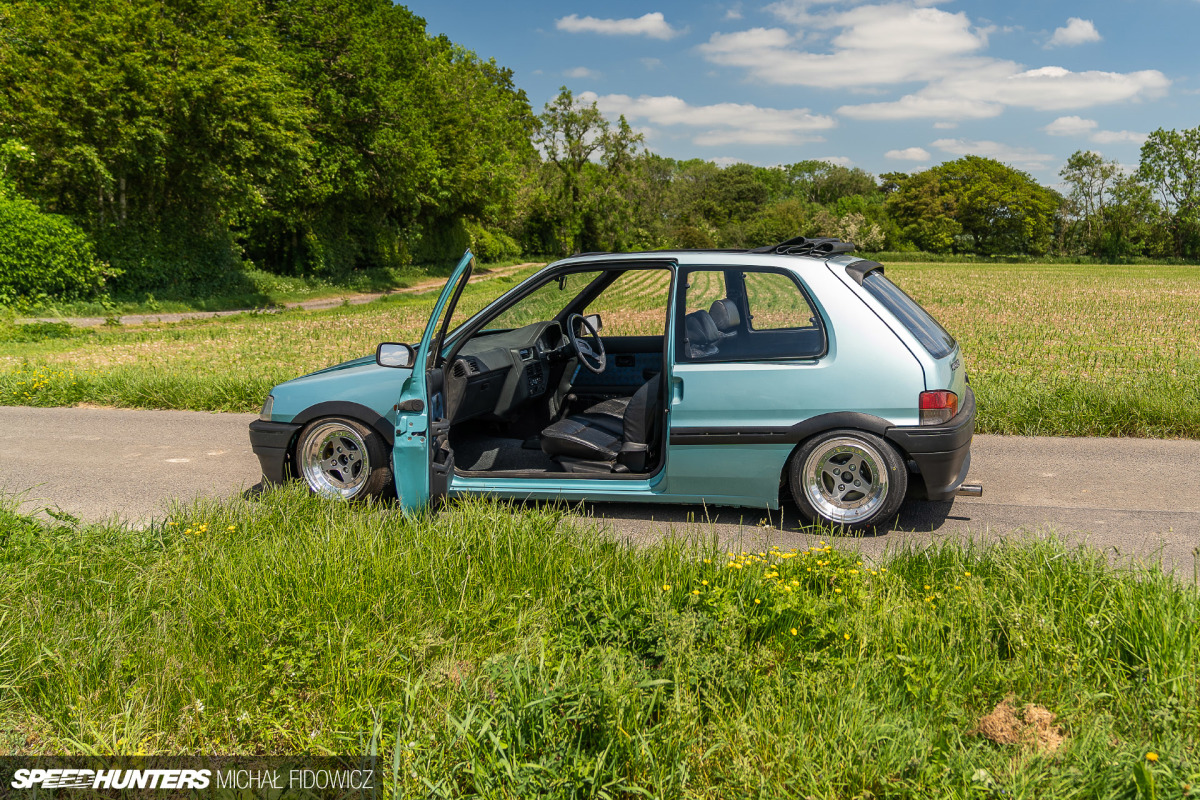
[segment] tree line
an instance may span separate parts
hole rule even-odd
[[[859,169],[810,160],[774,167],[670,159],[650,152],[623,117],[614,123],[566,89],[536,114],[511,71],[425,30],[424,20],[387,0],[11,0],[0,9],[0,302],[41,292],[62,297],[110,289],[129,295],[173,286],[204,288],[248,264],[279,273],[325,274],[444,261],[468,246],[488,260],[598,250],[757,246],[800,235],[840,235],[867,251],[923,250],[938,253],[1200,258],[1200,129],[1151,133],[1135,173],[1088,151],[1074,153],[1061,173],[1063,194],[998,161],[972,155],[912,174],[871,175]]]

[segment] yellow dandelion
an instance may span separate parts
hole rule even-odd
[[[835,592],[840,594],[843,591],[839,588],[835,588]]]
[[[709,564],[711,563],[711,558],[705,558],[702,563]]]
[[[790,583],[794,586],[799,586],[799,581],[794,579]]]
[[[964,572],[964,574],[966,577],[970,577],[971,576],[971,572],[967,571],[968,572]]]
[[[661,587],[663,591],[670,591],[671,589],[671,585],[669,584],[665,584]]]
[[[954,589],[959,590],[961,590],[962,587],[960,585],[956,585],[955,584]]]
[[[790,632],[792,636],[796,636],[798,632],[796,628],[792,628]]]
[[[229,526],[228,526],[227,530],[231,531],[235,531],[237,526],[231,525]]]
[[[754,603],[757,605],[761,603],[760,599],[755,598]]]
[[[850,640],[851,638],[850,634],[849,633],[847,633],[843,635],[845,640]]]
[[[1157,762],[1158,758],[1158,754],[1152,751],[1146,753],[1145,757],[1147,761],[1152,762]]]
[[[710,583],[706,580],[702,580],[701,583],[704,586],[708,586],[709,584]]]
[[[699,595],[701,591],[697,590],[693,590],[692,594],[695,595]]]
[[[924,587],[925,590],[928,591],[932,588],[931,585],[925,584]]]
[[[855,575],[853,574],[858,574],[858,570],[854,569],[848,570],[848,574]]]
[[[733,566],[738,569],[743,569],[743,565],[739,563],[735,563]]]

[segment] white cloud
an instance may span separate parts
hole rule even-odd
[[[890,150],[885,153],[885,158],[897,160],[920,161],[927,161],[931,159],[930,153],[923,148],[916,146],[903,149],[896,149]]]
[[[887,0],[859,5],[846,5],[834,0],[784,0],[766,8],[789,26],[760,27],[729,33],[715,33],[698,49],[711,63],[743,69],[752,78],[765,84],[796,85],[867,92],[914,82],[924,85],[893,101],[843,105],[837,113],[860,119],[885,120],[928,118],[946,121],[993,118],[1010,106],[1040,109],[1072,109],[1159,96],[1171,82],[1157,69],[1124,73],[1092,70],[1076,72],[1055,66],[1029,68],[1016,62],[986,55],[989,34],[997,29],[975,25],[964,11],[954,13],[932,6],[938,0]],[[1079,19],[1096,35],[1090,23]]]
[[[952,73],[957,60],[984,48],[987,38],[973,31],[964,12],[953,14],[934,8],[915,8],[901,3],[850,8],[811,19],[810,27],[840,31],[828,39],[833,51],[826,53],[809,52],[795,47],[797,40],[783,28],[757,28],[728,34],[716,33],[699,49],[713,63],[745,68],[755,77],[768,83],[836,88],[846,88],[931,80]]]
[[[744,160],[735,157],[727,156],[717,157],[707,159],[711,162],[721,167],[725,167],[739,163],[744,163]]]
[[[941,121],[934,123],[933,129],[946,130],[958,128],[958,123],[950,121]]]
[[[563,74],[565,77],[578,79],[593,78],[599,77],[600,73],[585,67],[579,66],[564,71]]]
[[[836,126],[836,121],[828,116],[812,114],[808,109],[780,109],[760,107],[748,104],[725,103],[703,106],[694,106],[677,97],[643,95],[636,98],[620,94],[599,96],[589,91],[579,95],[582,103],[595,102],[600,110],[610,116],[622,115],[631,120],[643,120],[655,126],[680,126],[693,129],[693,143],[702,146],[720,146],[734,144],[792,145],[824,140],[817,132],[828,130]]]
[[[1052,136],[1078,136],[1090,134],[1097,126],[1096,121],[1075,116],[1062,116],[1047,125],[1041,130]]]
[[[724,15],[724,19],[729,20],[737,20],[743,18],[742,9],[742,3],[738,2],[728,9]]]
[[[982,119],[998,116],[1003,112],[1004,106],[998,103],[969,98],[951,97],[935,97],[918,93],[905,96],[896,101],[892,101],[843,106],[837,109],[837,113],[856,119],[871,120],[895,120],[919,118]]]
[[[818,161],[823,161],[837,166],[848,167],[853,165],[853,160],[845,156],[828,156],[815,159]]]
[[[1121,73],[1095,71],[1077,72],[1054,66],[1021,71],[1014,62],[995,60],[988,64],[941,79],[895,101],[847,106],[838,109],[838,113],[861,119],[889,120],[918,118],[977,119],[999,115],[1005,106],[1022,107],[1044,110],[1071,109],[1160,96],[1171,83],[1161,72],[1155,70]]]
[[[1086,119],[1076,116],[1064,116],[1056,119],[1042,129],[1045,133],[1056,136],[1071,136],[1080,137],[1085,136],[1093,142],[1100,144],[1109,144],[1130,143],[1140,145],[1148,138],[1147,134],[1125,130],[1119,131],[1097,130],[1098,124],[1095,120]]]
[[[602,19],[589,16],[583,17],[573,14],[556,20],[556,29],[574,33],[586,32],[610,35],[643,35],[652,38],[666,40],[678,35],[682,32],[666,22],[662,12],[652,12],[636,18]]]
[[[1130,143],[1140,146],[1148,139],[1148,134],[1135,132],[1126,130],[1116,131],[1101,130],[1091,136],[1091,141],[1100,144],[1107,144]]]
[[[1051,38],[1046,44],[1046,48],[1062,46],[1075,46],[1086,43],[1102,41],[1102,37],[1096,29],[1092,21],[1074,17],[1070,17],[1066,26],[1057,28]]]
[[[662,59],[650,57],[640,58],[641,63],[648,70],[652,70],[662,66]]]
[[[1056,159],[1052,155],[1040,153],[1030,147],[1018,147],[987,140],[941,139],[932,142],[934,146],[948,154],[956,156],[974,155],[992,158],[1023,170],[1033,170],[1046,167],[1047,163]]]

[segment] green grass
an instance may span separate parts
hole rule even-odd
[[[862,565],[850,546],[727,556],[712,543],[673,541],[635,550],[552,508],[466,503],[409,518],[390,508],[324,502],[292,487],[253,500],[191,505],[146,528],[36,521],[0,510],[0,740],[16,752],[51,752],[361,752],[365,742],[378,741],[400,796],[567,797],[1140,797],[1137,782],[1153,778],[1158,798],[1195,796],[1200,783],[1199,595],[1156,569],[1113,571],[1096,552],[1036,538],[989,548],[943,545]],[[1056,753],[991,741],[975,732],[980,719],[1008,697],[1050,709],[1065,740]]]
[[[979,407],[978,430],[989,433],[1200,438],[1200,268],[1184,266],[1110,266],[1002,264],[888,264],[888,275],[928,307],[961,342]],[[57,405],[85,402],[114,406],[254,411],[274,383],[371,351],[382,340],[414,341],[423,326],[434,295],[393,295],[384,301],[323,312],[289,312],[168,325],[77,331],[56,327],[0,327],[0,404]],[[599,301],[609,335],[661,328],[663,295],[653,273],[642,273]],[[468,286],[460,316],[476,310],[532,269]],[[559,299],[556,285],[551,287],[547,308]]]

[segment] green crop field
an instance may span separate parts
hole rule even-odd
[[[816,541],[799,553],[770,547],[726,554],[714,541],[670,541],[638,548],[619,543],[562,509],[469,502],[410,517],[388,507],[327,502],[292,485],[257,498],[183,507],[146,528],[35,521],[0,505],[0,752],[346,753],[378,748],[395,797],[926,797],[1063,798],[1194,797],[1200,784],[1200,638],[1195,634],[1200,601],[1196,588],[1153,568],[1113,571],[1098,552],[1049,540],[1019,539],[993,547],[947,545],[864,563],[851,549]]]
[[[1184,266],[1011,265],[999,264],[891,264],[887,274],[931,310],[960,341],[979,403],[979,431],[996,433],[1062,435],[1114,435],[1200,438],[1200,268]],[[369,305],[318,312],[290,312],[169,325],[77,331],[57,325],[0,328],[0,403],[54,405],[81,403],[134,407],[253,411],[273,384],[339,361],[370,353],[380,340],[411,341],[418,337],[434,295],[396,295]],[[666,287],[661,273],[643,272],[627,277],[600,301],[610,335],[661,330]],[[468,287],[458,318],[464,318],[532,269]],[[562,297],[556,285],[547,288],[544,303],[531,302],[516,323],[530,321]]]

